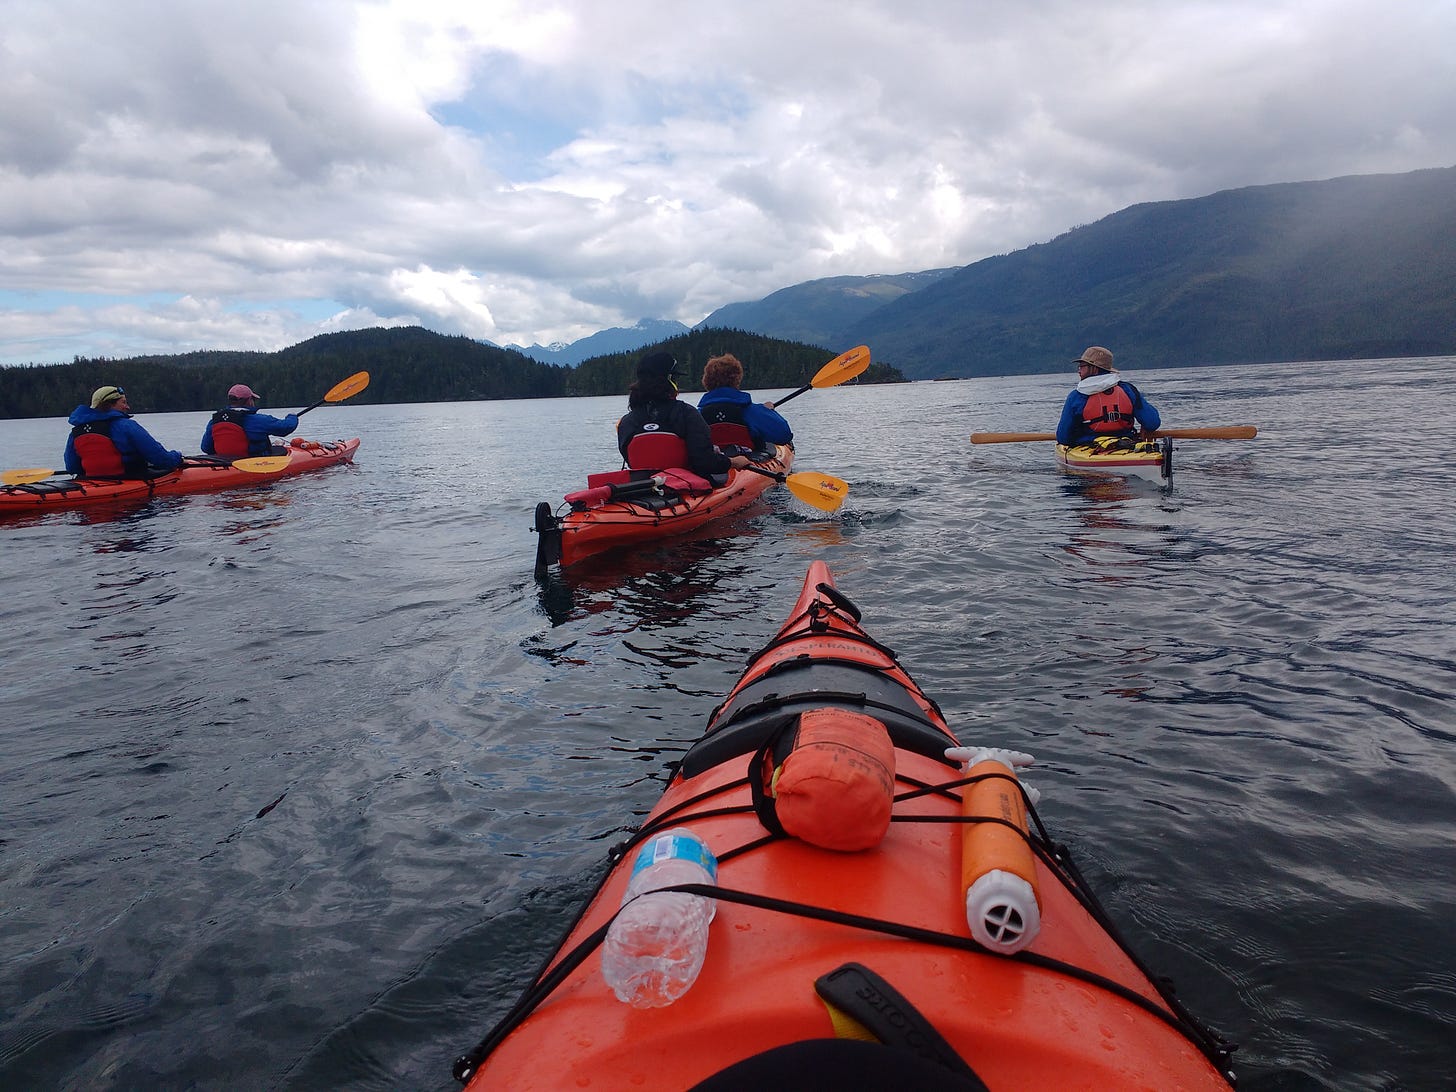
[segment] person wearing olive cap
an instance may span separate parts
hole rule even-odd
[[[270,455],[273,451],[271,436],[287,436],[298,427],[298,417],[292,413],[280,418],[261,413],[256,409],[257,395],[247,385],[238,383],[228,390],[228,406],[214,413],[204,431],[200,445],[204,453],[233,458]]]
[[[66,471],[77,476],[115,478],[146,479],[177,469],[184,462],[181,452],[167,449],[152,437],[146,429],[132,419],[127,395],[121,387],[110,385],[98,388],[93,394],[89,405],[78,405],[67,420],[73,427],[65,447],[64,458]]]
[[[1080,380],[1067,397],[1056,432],[1057,443],[1070,446],[1091,443],[1100,437],[1137,437],[1139,425],[1147,434],[1156,431],[1161,422],[1159,412],[1132,384],[1122,379],[1113,363],[1113,354],[1102,346],[1090,346],[1075,362]]]
[[[655,352],[643,357],[637,366],[637,379],[629,389],[629,412],[618,421],[618,447],[627,465],[632,470],[651,471],[683,467],[704,478],[721,480],[730,468],[747,466],[750,460],[741,454],[730,458],[713,446],[708,425],[696,408],[677,399],[678,389],[672,377],[681,374],[674,356],[665,352]]]

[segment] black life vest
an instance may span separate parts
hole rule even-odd
[[[227,408],[215,412],[211,420],[212,445],[217,455],[229,458],[240,458],[250,454],[250,441],[244,426],[245,419],[255,411],[235,408]]]
[[[714,402],[698,409],[709,425],[711,439],[715,446],[735,445],[751,452],[758,446],[744,419],[744,407],[733,402]]]
[[[83,476],[101,478],[148,477],[145,458],[135,453],[124,456],[111,437],[112,427],[119,418],[110,417],[73,427],[71,434],[74,450],[81,463]]]

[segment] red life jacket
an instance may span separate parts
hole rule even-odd
[[[653,471],[688,466],[688,453],[685,441],[676,434],[658,431],[638,433],[629,441],[627,449],[628,466],[632,469]]]
[[[237,413],[230,409],[218,410],[212,417],[211,430],[213,448],[217,455],[229,458],[241,458],[250,454],[250,446],[247,434],[241,423],[247,414]]]
[[[73,448],[82,465],[82,475],[87,477],[118,478],[125,476],[128,469],[121,453],[109,434],[114,418],[73,427],[72,433]]]
[[[1089,396],[1082,412],[1084,422],[1095,432],[1100,434],[1119,433],[1132,433],[1135,429],[1132,399],[1119,382],[1107,390]]]

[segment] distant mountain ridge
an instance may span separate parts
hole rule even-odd
[[[1456,354],[1456,171],[1455,167],[1228,190],[1200,198],[1135,205],[1045,242],[956,269],[886,277],[831,278],[786,288],[755,303],[732,304],[701,322],[786,337],[797,309],[806,315],[794,337],[838,352],[859,343],[912,379],[1056,371],[1089,344],[1104,344],[1129,368]],[[822,319],[849,298],[860,313],[836,327]]]
[[[695,329],[720,328],[740,329],[780,339],[827,346],[841,336],[842,331],[906,295],[918,291],[955,272],[952,268],[889,275],[843,276],[813,280],[779,290],[758,301],[734,303],[715,310],[698,324]]]
[[[1456,167],[1227,190],[1201,198],[1135,205],[1042,243],[961,267],[900,274],[818,279],[716,310],[692,329],[672,320],[645,319],[564,345],[523,350],[410,327],[329,333],[275,353],[213,351],[123,359],[79,358],[67,365],[0,366],[0,419],[65,414],[81,392],[105,382],[137,387],[143,413],[195,409],[217,401],[216,369],[243,367],[277,407],[311,401],[349,371],[371,368],[375,378],[353,404],[603,394],[625,391],[642,350],[667,346],[695,376],[708,354],[735,352],[751,365],[754,383],[801,385],[828,356],[859,344],[869,344],[875,363],[862,382],[1059,372],[1088,344],[1106,344],[1127,369],[1306,360],[1456,355]]]
[[[529,347],[510,345],[504,346],[542,363],[573,366],[595,357],[627,352],[689,332],[689,327],[677,321],[656,319],[642,319],[631,327],[612,327],[570,343],[555,343],[549,347],[535,344]]]

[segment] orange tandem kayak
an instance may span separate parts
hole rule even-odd
[[[154,496],[217,491],[260,484],[350,461],[360,444],[359,438],[326,442],[307,441],[300,438],[290,442],[288,449],[289,462],[279,470],[260,473],[233,468],[226,460],[204,455],[189,456],[180,469],[146,480],[58,478],[28,484],[0,486],[0,514],[29,514],[114,503],[142,502]]]
[[[725,486],[702,492],[674,488],[671,476],[664,482],[624,482],[617,487],[598,486],[609,491],[606,500],[583,499],[595,489],[568,495],[566,505],[556,512],[548,502],[537,504],[533,529],[539,534],[535,567],[538,572],[558,563],[564,568],[596,554],[692,532],[716,519],[744,510],[777,480],[782,480],[792,465],[794,453],[791,447],[779,446],[774,457],[756,457],[757,471],[731,469]],[[592,475],[588,482],[616,475]]]
[[[864,633],[855,605],[835,588],[823,562],[813,562],[790,618],[711,716],[704,736],[690,748],[641,830],[612,852],[610,872],[507,1017],[455,1065],[455,1076],[473,1090],[641,1089],[746,1092],[762,1088],[951,1089],[1227,1089],[1231,1046],[1201,1026],[1121,941],[1061,846],[1051,841],[1016,775],[1024,754],[961,749],[936,705],[901,668],[893,652]],[[637,847],[668,828],[686,828],[717,856],[717,883],[675,887],[717,899],[701,970],[686,992],[664,1007],[638,1008],[618,1000],[604,979],[601,945],[623,896]],[[835,831],[863,826],[858,803],[826,828],[814,819],[838,809],[839,790],[817,797],[792,795],[785,786],[792,764],[824,742],[820,735],[803,747],[807,731],[835,721],[858,732],[878,723],[891,765],[883,833],[860,829],[861,849],[825,848]],[[1019,873],[1007,894],[968,910],[968,879]],[[875,766],[874,747],[829,749],[831,768],[847,774]]]

